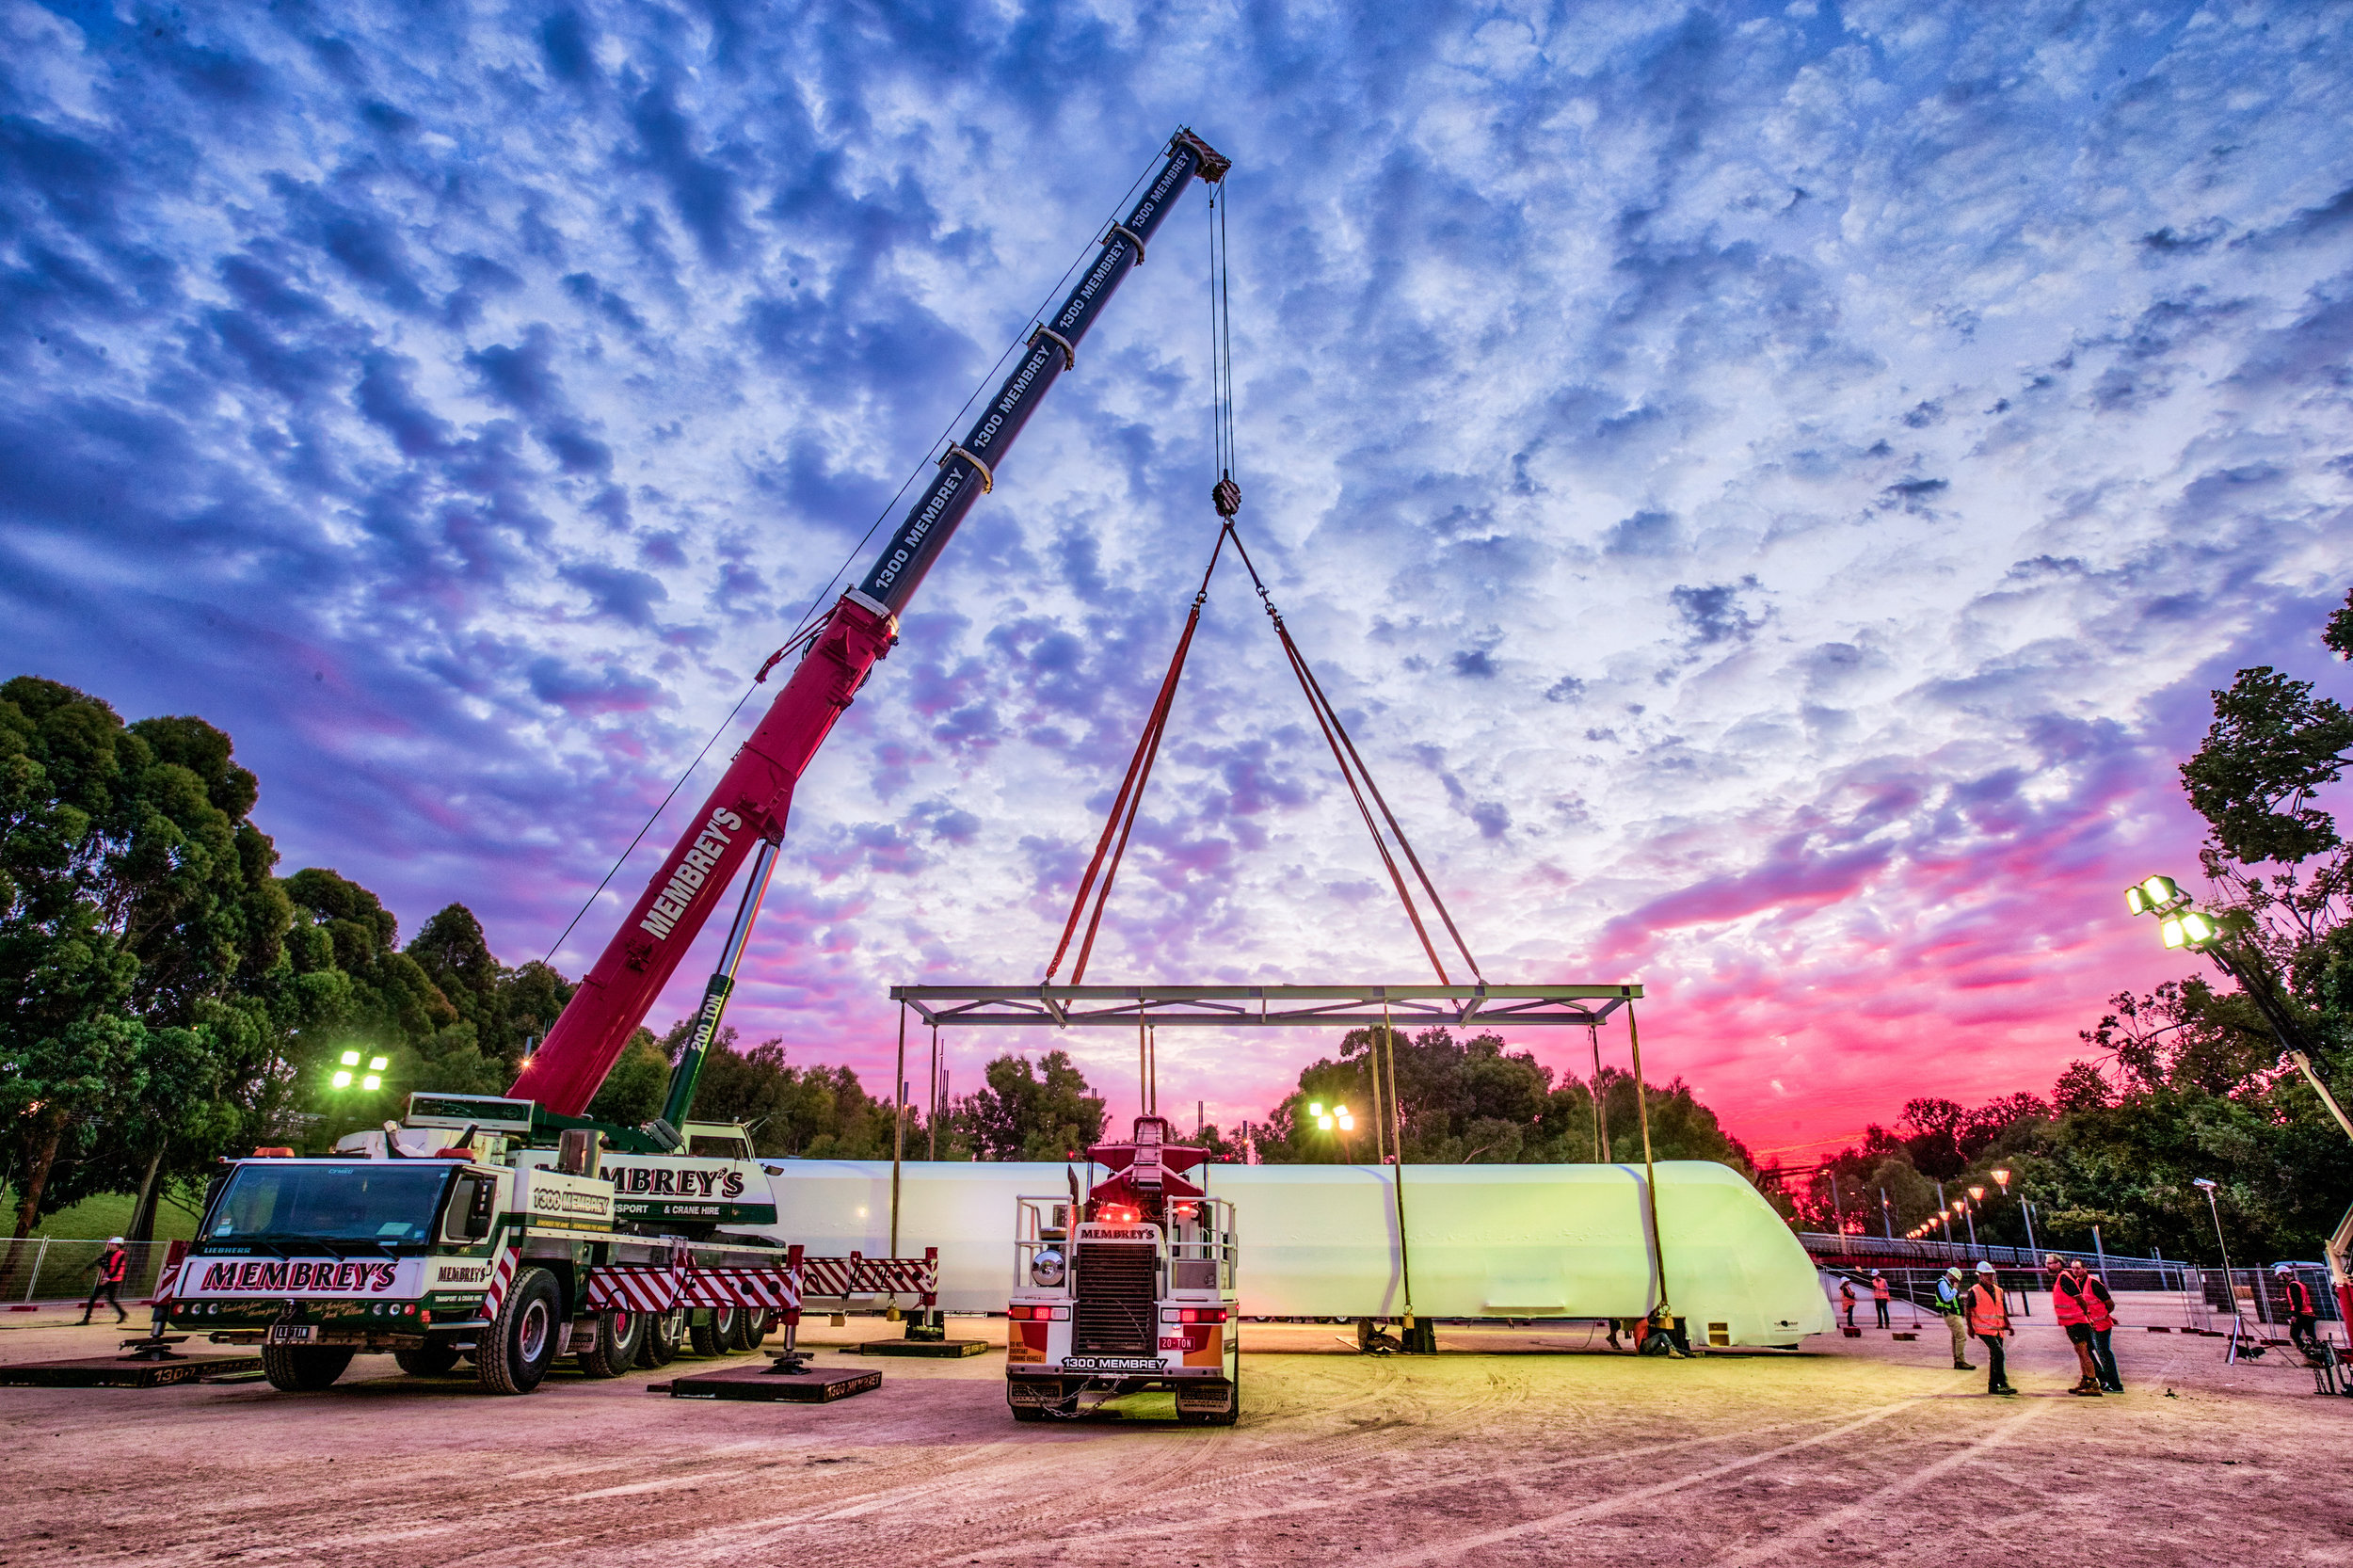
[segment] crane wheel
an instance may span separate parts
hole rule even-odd
[[[303,1392],[323,1390],[332,1385],[348,1367],[355,1352],[350,1348],[264,1345],[261,1349],[262,1368],[272,1386],[281,1391]]]
[[[736,1351],[747,1352],[758,1349],[773,1330],[776,1315],[765,1309],[741,1309],[738,1314],[737,1333],[730,1346]]]
[[[738,1328],[739,1309],[731,1307],[710,1308],[708,1321],[690,1321],[688,1342],[694,1353],[704,1356],[717,1356],[733,1353]]]
[[[550,1272],[535,1267],[519,1271],[495,1319],[481,1331],[476,1342],[476,1368],[479,1384],[488,1393],[521,1394],[533,1391],[544,1377],[560,1349],[564,1328],[559,1289]]]
[[[637,1363],[642,1367],[657,1369],[668,1366],[678,1355],[686,1336],[687,1308],[674,1308],[668,1312],[648,1315]]]
[[[647,1337],[648,1315],[628,1309],[615,1309],[598,1315],[594,1346],[577,1356],[580,1371],[593,1379],[607,1379],[622,1375],[636,1365]]]
[[[403,1371],[410,1375],[430,1377],[445,1375],[452,1371],[457,1364],[459,1353],[454,1346],[439,1343],[429,1343],[423,1346],[394,1352],[394,1360]]]

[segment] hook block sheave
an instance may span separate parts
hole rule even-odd
[[[972,504],[993,487],[1003,456],[1054,380],[1076,366],[1077,347],[1122,280],[1135,269],[1177,197],[1196,177],[1213,184],[1226,174],[1228,162],[1189,131],[1179,129],[1125,219],[1112,224],[1060,306],[1042,319],[994,396],[983,405],[970,429],[938,458],[938,472],[916,499],[859,584],[839,600],[758,728],[693,819],[509,1092],[564,1116],[582,1114],[686,952],[758,842],[781,839],[793,789],[811,759],[871,671],[896,640],[897,619]]]

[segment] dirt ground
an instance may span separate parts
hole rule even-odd
[[[1121,1416],[1039,1426],[1012,1423],[1001,1400],[1002,1350],[962,1362],[873,1361],[838,1348],[881,1325],[829,1331],[817,1320],[822,1361],[884,1368],[881,1389],[829,1406],[705,1402],[647,1393],[647,1384],[719,1364],[682,1358],[667,1370],[597,1384],[562,1372],[527,1399],[484,1397],[467,1380],[408,1380],[385,1357],[361,1358],[331,1391],[289,1397],[258,1383],[140,1391],[0,1388],[0,1431],[11,1462],[0,1563],[698,1565],[1350,1564],[1737,1564],[1875,1561],[2147,1564],[2353,1563],[2353,1400],[2315,1398],[2309,1374],[2280,1360],[2225,1368],[2218,1339],[2120,1331],[2125,1396],[2070,1398],[2073,1359],[2048,1322],[2022,1329],[2010,1365],[2021,1399],[1984,1398],[1984,1374],[1955,1371],[1934,1324],[1915,1342],[1819,1336],[1799,1353],[1720,1354],[1686,1363],[1603,1353],[1532,1353],[1585,1342],[1488,1330],[1442,1332],[1437,1357],[1364,1358],[1342,1349],[1335,1328],[1246,1324],[1243,1417],[1235,1429],[1177,1428],[1165,1395],[1128,1400]],[[0,1319],[0,1362],[111,1350],[112,1331],[66,1327],[55,1314]],[[952,1320],[953,1332],[1000,1341],[1003,1324]]]

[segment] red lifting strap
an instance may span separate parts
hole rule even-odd
[[[1074,901],[1064,930],[1044,978],[1050,984],[1085,915],[1085,930],[1069,983],[1080,984],[1164,732],[1176,692],[1223,548],[1229,535],[1274,626],[1285,652],[1418,938],[1442,984],[1451,984],[1402,873],[1372,812],[1375,806],[1474,978],[1484,978],[1398,820],[1378,789],[1339,716],[1295,644],[1228,517],[1225,517],[1218,539],[1154,704]]]
[[[1153,707],[1108,817],[1096,848],[1082,878],[1061,939],[1046,972],[1046,982],[1051,984],[1093,894],[1093,909],[1072,973],[1071,984],[1080,983],[1152,765],[1157,756],[1174,697],[1207,597],[1209,582],[1218,563],[1228,526],[1222,530]]]

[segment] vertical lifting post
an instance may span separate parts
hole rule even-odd
[[[1666,1282],[1663,1254],[1663,1234],[1659,1223],[1655,1164],[1647,1115],[1646,1093],[1640,1057],[1639,1038],[1634,1003],[1629,997],[1626,1006],[1630,1048],[1645,1169],[1645,1194],[1649,1216],[1658,1300],[1657,1312],[1671,1332],[1673,1320]]]

